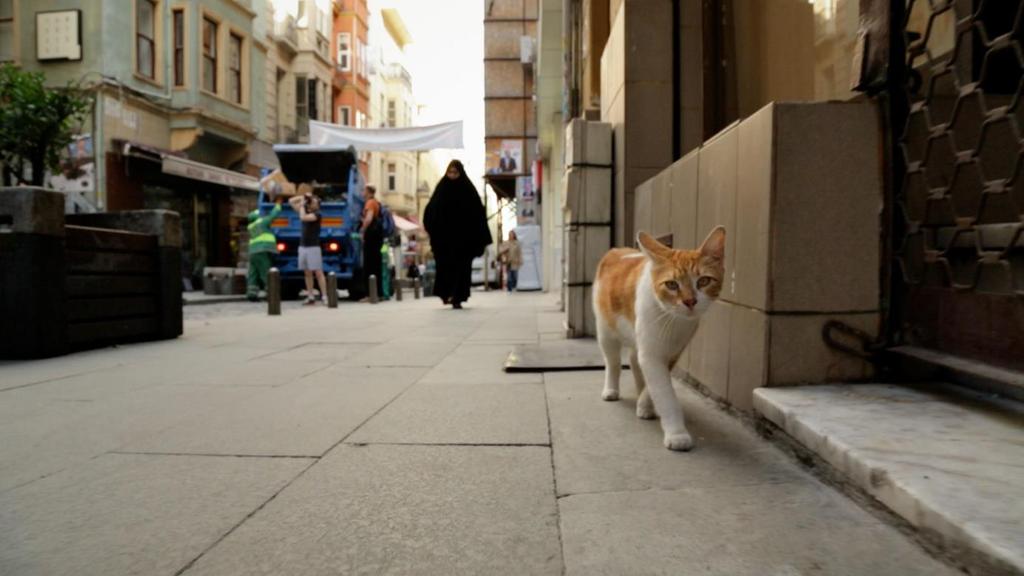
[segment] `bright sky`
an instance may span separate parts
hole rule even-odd
[[[464,121],[464,150],[436,154],[442,171],[450,156],[460,159],[477,188],[482,190],[485,161],[484,126],[483,4],[480,0],[447,0],[443,2],[423,0],[370,0],[369,6],[372,12],[385,8],[397,8],[413,40],[405,49],[409,71],[413,80],[413,91],[420,105],[425,105],[418,122],[424,125],[457,120]]]

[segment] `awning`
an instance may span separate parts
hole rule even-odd
[[[498,198],[509,200],[514,200],[516,197],[516,183],[518,177],[528,175],[519,173],[495,173],[484,175],[485,181],[491,186]]]
[[[420,226],[406,218],[395,214],[392,215],[396,228],[401,232],[412,232],[420,229]]]
[[[371,151],[427,151],[435,149],[463,149],[463,122],[459,121],[420,127],[368,129],[345,126],[310,120],[310,145],[342,148],[353,146],[358,152]]]
[[[161,162],[162,173],[221,185],[245,190],[258,191],[259,187],[258,179],[252,176],[188,159],[168,152],[157,151],[150,147],[141,146],[130,142],[124,142],[122,152],[126,156],[131,156]]]
[[[230,187],[254,191],[259,191],[259,186],[257,178],[244,174],[187,159],[170,156],[164,156],[162,160],[162,169],[164,173],[222,185]]]

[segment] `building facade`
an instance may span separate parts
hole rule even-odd
[[[537,29],[539,0],[495,0],[484,4],[484,72],[486,175],[485,180],[498,199],[499,204],[512,202],[526,194],[531,200],[544,194],[545,190],[534,190],[534,161],[537,157],[538,143],[537,103],[535,97]],[[538,215],[533,208],[522,211],[519,224],[538,223],[543,224],[543,214]],[[550,287],[553,276],[541,273],[545,289]],[[495,219],[497,236],[504,236],[500,217]]]
[[[171,208],[182,214],[186,262],[191,272],[207,265],[233,265],[238,259],[240,220],[251,205],[259,169],[273,162],[266,148],[253,147],[265,127],[263,77],[269,46],[260,16],[264,6],[238,1],[189,2],[168,0],[96,1],[46,0],[36,1],[8,0],[0,5],[4,25],[0,53],[22,69],[44,73],[48,85],[61,86],[76,82],[91,91],[94,99],[92,114],[79,133],[61,173],[51,175],[47,184],[68,194],[71,210],[121,210],[143,208]]]
[[[397,9],[386,8],[372,12],[370,28],[371,51],[370,62],[370,99],[369,103],[371,126],[375,128],[402,128],[416,125],[417,105],[414,97],[412,78],[406,66],[406,48],[412,39]],[[369,182],[376,184],[379,198],[395,213],[404,217],[417,217],[418,152],[374,152],[369,155]]]
[[[369,127],[369,110],[370,93],[369,70],[369,10],[367,0],[336,0],[334,4],[334,36],[332,40],[335,57],[335,69],[333,89],[334,123],[358,128]],[[363,152],[360,156],[360,165],[364,178],[368,176],[368,155]]]

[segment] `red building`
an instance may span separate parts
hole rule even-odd
[[[369,12],[367,0],[334,0],[334,19],[332,44],[335,66],[333,81],[333,119],[335,123],[357,127],[368,127],[370,89],[369,84],[369,57],[367,51],[369,20]],[[360,153],[360,168],[365,178],[368,172],[367,153]]]

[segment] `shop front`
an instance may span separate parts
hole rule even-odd
[[[236,267],[244,258],[246,239],[246,215],[255,208],[259,186],[256,177],[191,160],[178,153],[130,142],[119,142],[121,171],[114,182],[114,174],[110,174],[111,188],[125,205],[147,209],[167,209],[181,214],[182,236],[182,277],[186,288],[201,288],[204,267]]]

